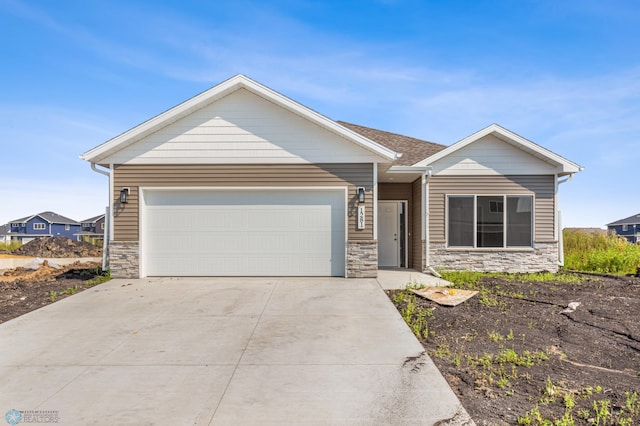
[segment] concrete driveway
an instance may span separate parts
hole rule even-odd
[[[243,278],[223,278],[115,280],[0,325],[0,416],[13,409],[22,411],[23,422],[41,415],[41,420],[76,425],[168,424],[172,425],[393,424],[455,425],[473,424],[454,394],[394,308],[375,279]]]

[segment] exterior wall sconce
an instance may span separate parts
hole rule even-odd
[[[357,192],[358,202],[360,203],[364,203],[365,201],[365,188],[363,187],[359,187],[357,188]]]
[[[120,192],[120,203],[124,204],[128,203],[129,192],[129,188],[122,188]]]

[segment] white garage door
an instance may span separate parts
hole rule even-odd
[[[345,276],[345,190],[303,190],[173,190],[144,190],[141,223],[143,274],[150,276]]]

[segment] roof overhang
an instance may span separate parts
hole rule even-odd
[[[406,166],[394,165],[389,167],[385,167],[380,165],[378,167],[378,182],[385,183],[410,183],[423,176],[431,167],[426,166]]]
[[[148,136],[166,126],[222,98],[239,89],[245,89],[329,131],[334,133],[355,144],[379,156],[381,162],[393,162],[397,157],[397,153],[339,124],[325,116],[243,75],[237,75],[170,109],[94,148],[81,155],[81,159],[94,163],[99,163],[106,158],[120,150]]]
[[[575,163],[512,132],[496,124],[491,125],[459,141],[439,152],[417,163],[416,166],[428,166],[445,157],[481,139],[486,136],[491,135],[524,151],[535,157],[556,167],[558,176],[570,175],[583,170],[584,168]]]

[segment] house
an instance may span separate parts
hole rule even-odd
[[[81,226],[80,230],[76,235],[80,239],[84,241],[93,240],[104,240],[105,222],[105,214],[96,216],[81,221]]]
[[[183,276],[317,276],[375,277],[379,268],[412,268],[422,271],[464,269],[487,271],[557,271],[559,262],[558,187],[583,168],[574,163],[494,123],[448,147],[418,139],[330,119],[240,74],[82,154],[93,170],[109,176],[111,227],[109,249],[113,277]]]
[[[0,225],[0,243],[9,243],[10,241],[9,228],[9,224],[4,224],[6,225]]]
[[[616,234],[625,238],[631,243],[640,243],[640,214],[636,214],[626,218],[615,221],[606,225],[609,232],[615,232]]]
[[[71,219],[50,211],[46,211],[41,213],[14,220],[9,222],[8,239],[12,241],[19,241],[23,244],[40,237],[64,237],[78,241],[78,237],[74,235],[80,231],[80,224]]]

